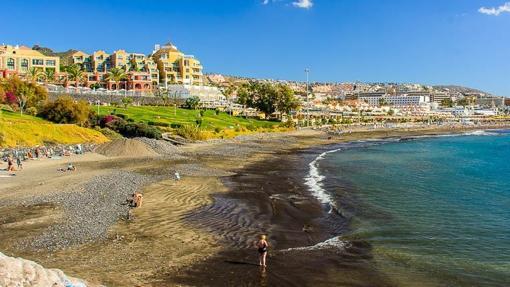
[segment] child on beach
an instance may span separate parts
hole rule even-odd
[[[269,245],[267,241],[267,236],[265,235],[261,235],[259,240],[256,242],[255,247],[256,247],[259,254],[259,265],[263,267],[266,267],[266,258],[268,250]]]

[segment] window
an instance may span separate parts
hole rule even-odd
[[[29,63],[28,59],[22,59],[21,62],[21,70],[24,72],[28,71],[28,67]]]
[[[11,70],[14,70],[15,68],[15,62],[13,58],[9,58],[7,61],[7,68]]]
[[[55,66],[56,65],[56,61],[54,60],[46,60],[46,65],[49,66]]]
[[[35,65],[44,65],[44,60],[42,59],[32,59],[32,64]]]

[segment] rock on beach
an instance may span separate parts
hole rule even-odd
[[[47,269],[33,261],[20,258],[9,257],[0,252],[0,286],[7,287],[22,286],[45,287],[51,286],[54,287],[83,287],[90,286],[87,282],[71,277],[66,276],[60,269]]]

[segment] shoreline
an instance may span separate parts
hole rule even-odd
[[[56,267],[73,276],[108,285],[125,286],[141,285],[148,286],[165,286],[171,282],[187,285],[191,283],[209,285],[223,285],[210,280],[227,269],[239,275],[252,268],[251,262],[257,262],[252,250],[247,248],[251,240],[262,231],[278,235],[276,245],[281,249],[304,246],[327,239],[324,225],[314,222],[323,212],[320,207],[307,204],[311,195],[298,180],[300,174],[293,167],[298,163],[309,166],[301,156],[311,149],[320,149],[337,143],[372,138],[379,139],[391,137],[434,135],[482,129],[475,127],[461,130],[382,131],[345,135],[329,139],[327,134],[317,131],[300,131],[280,134],[247,136],[236,139],[193,144],[181,148],[179,155],[185,158],[176,159],[160,157],[143,160],[141,164],[135,159],[124,160],[107,158],[93,159],[83,170],[90,168],[90,176],[72,175],[74,179],[54,180],[61,182],[60,187],[68,183],[77,184],[93,181],[96,174],[109,174],[115,169],[131,171],[146,177],[155,174],[160,177],[148,185],[142,184],[147,205],[134,211],[135,222],[118,221],[109,229],[105,239],[50,252],[17,252],[12,246],[5,250],[5,241],[0,248],[1,252],[27,256],[30,260],[41,261],[45,267]],[[0,221],[0,227],[5,237],[9,237],[9,233],[27,236],[54,225],[60,218],[44,218],[44,207],[42,212],[29,215],[21,213],[16,215],[8,228]],[[269,265],[274,260],[274,268],[265,275],[266,282],[277,282],[283,285],[293,285],[279,270],[289,270],[284,259],[270,258]],[[34,230],[18,230],[12,227],[28,219],[34,221],[41,220]],[[349,251],[360,260],[369,255],[360,244]],[[123,263],[127,258],[134,260],[143,259],[153,261],[137,266]],[[184,181],[176,182],[171,177],[176,170],[183,171]],[[30,184],[25,182],[23,187],[15,194],[19,195],[29,191]],[[7,195],[3,186],[0,190],[0,199],[12,199],[12,195]],[[277,210],[281,216],[273,219],[263,216]],[[114,254],[104,262],[97,262],[106,259],[99,254],[106,252]],[[216,280],[235,283],[231,277],[221,277]],[[285,196],[270,190],[275,188],[287,191]],[[312,232],[303,232],[304,225],[310,225]],[[257,271],[253,281],[260,283],[261,278]],[[183,251],[171,244],[186,245]],[[296,276],[296,280],[306,283],[306,278]],[[48,179],[57,194],[59,185],[55,185]],[[289,218],[301,220],[289,224]],[[238,216],[223,217],[224,213]],[[9,207],[15,207],[16,203],[10,202]],[[0,212],[4,211],[5,205],[1,205]],[[164,193],[172,191],[173,197]],[[95,275],[93,269],[102,271]],[[255,220],[248,218],[255,214]],[[29,194],[34,193],[33,185]],[[77,266],[67,266],[72,262]],[[317,261],[318,266],[325,266]],[[241,227],[234,231],[236,225]],[[126,272],[132,275],[123,276]],[[370,273],[374,270],[364,270]]]

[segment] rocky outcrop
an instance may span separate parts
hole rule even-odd
[[[84,281],[74,278],[66,276],[61,270],[55,269],[47,269],[33,261],[17,258],[7,256],[0,252],[0,286],[5,287],[23,286],[44,287],[80,287],[91,286]]]

